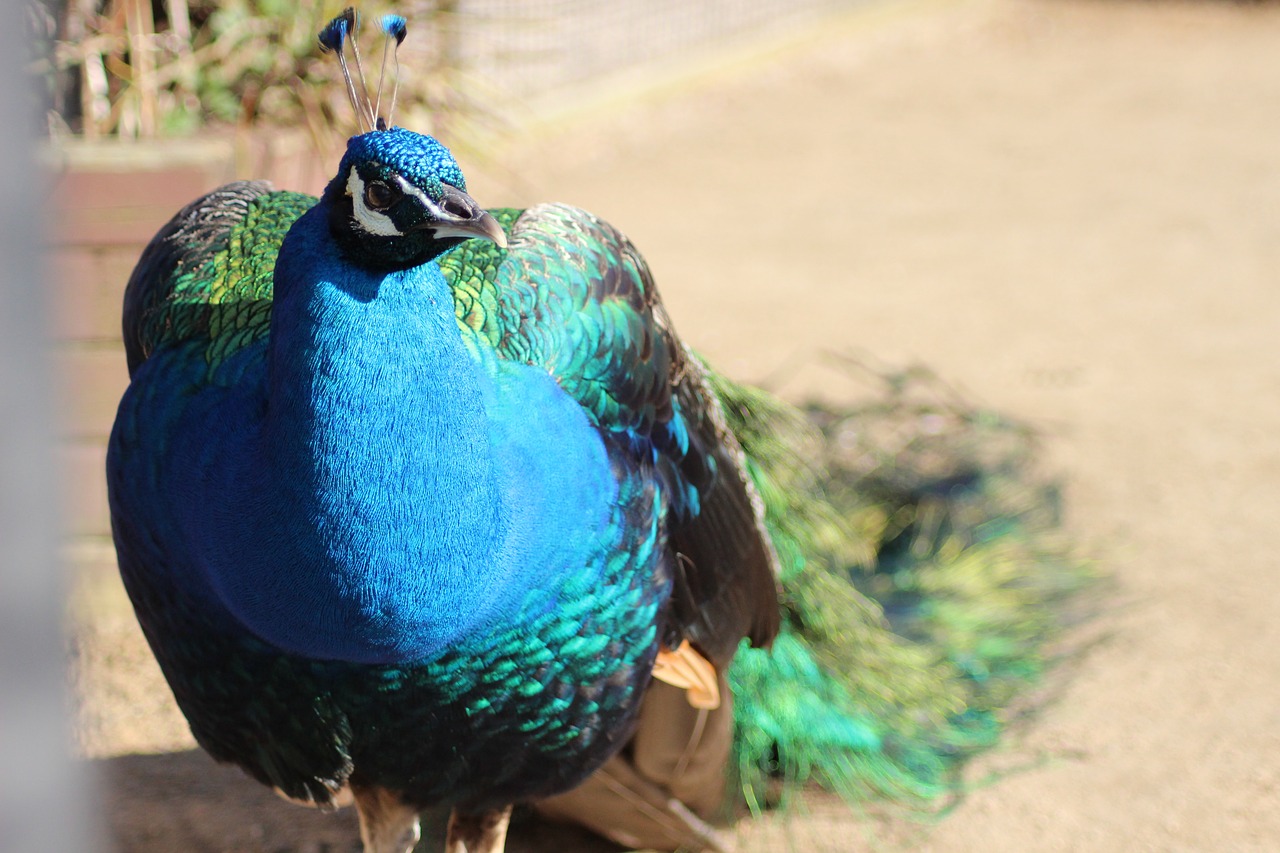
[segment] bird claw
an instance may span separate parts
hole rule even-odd
[[[492,809],[477,813],[464,813],[455,808],[451,813],[448,825],[445,853],[503,853],[508,825],[513,808],[509,805],[504,808]]]

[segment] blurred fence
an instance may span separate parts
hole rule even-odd
[[[143,247],[157,228],[183,205],[212,187],[218,180],[198,166],[170,165],[159,168],[112,171],[68,171],[59,176],[54,187],[55,217],[50,224],[53,322],[56,367],[62,379],[64,407],[58,452],[69,479],[66,495],[66,528],[80,543],[79,562],[113,563],[106,539],[109,532],[105,480],[105,448],[119,399],[128,381],[121,338],[121,308],[125,283]]]
[[[836,9],[858,5],[858,0],[626,0],[617,3],[596,0],[457,0],[453,23],[455,56],[461,70],[492,85],[497,90],[515,97],[540,95],[640,65],[686,56],[691,52],[711,49],[759,31]]]

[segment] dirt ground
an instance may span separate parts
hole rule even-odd
[[[769,383],[789,396],[852,394],[850,380],[823,363],[823,352],[865,352],[889,364],[922,361],[987,405],[1037,424],[1066,481],[1070,531],[1116,581],[1115,608],[1102,619],[1105,639],[1085,655],[1057,702],[974,773],[1022,767],[974,791],[944,821],[871,843],[857,821],[822,806],[792,826],[749,829],[743,849],[854,850],[888,845],[928,851],[1280,851],[1280,532],[1280,207],[1280,6],[1105,2],[1098,0],[963,0],[957,3],[893,4],[851,16],[763,56],[701,74],[695,83],[581,116],[560,133],[524,140],[470,187],[487,204],[518,204],[553,198],[593,209],[627,230],[650,261],[680,332],[728,374]],[[111,837],[127,851],[347,851],[355,841],[352,821],[294,810],[195,751],[137,637],[118,589],[108,580],[79,590],[78,606],[92,624],[85,635],[83,746],[101,775]],[[586,849],[560,837],[537,849]]]

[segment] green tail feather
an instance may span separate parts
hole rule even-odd
[[[1057,538],[1057,492],[1034,477],[1034,442],[1028,430],[947,398],[936,379],[919,372],[898,377],[885,400],[840,412],[818,408],[804,414],[765,393],[712,375],[711,382],[748,457],[781,562],[785,624],[771,651],[743,648],[729,673],[736,704],[737,769],[748,807],[757,811],[806,782],[816,782],[854,802],[883,797],[920,804],[958,788],[962,762],[995,742],[1047,667],[1047,646],[1063,620],[1065,602],[1089,581],[1088,568]]]

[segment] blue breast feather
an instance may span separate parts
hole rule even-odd
[[[516,613],[528,591],[561,585],[588,590],[599,581],[600,553],[619,538],[609,524],[621,488],[600,431],[545,370],[498,360],[481,341],[464,340],[446,284],[434,264],[382,276],[345,266],[322,238],[323,214],[314,209],[297,222],[280,255],[270,344],[260,342],[218,366],[211,380],[195,348],[143,363],[121,408],[121,429],[135,446],[166,448],[120,500],[122,512],[144,513],[167,539],[165,564],[191,590],[272,645],[311,658],[384,663],[426,660],[483,628],[491,615]],[[651,489],[648,499],[656,546],[657,495]],[[159,393],[182,386],[188,394]]]

